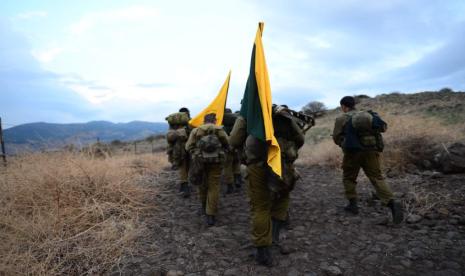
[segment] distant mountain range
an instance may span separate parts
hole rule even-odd
[[[86,123],[60,124],[46,123],[42,122],[25,124],[17,126],[4,130],[4,138],[8,153],[14,153],[22,149],[36,150],[41,149],[56,149],[68,144],[83,145],[96,142],[98,138],[101,142],[109,142],[114,140],[127,141],[143,139],[151,135],[165,133],[168,127],[167,123],[156,123],[139,121],[135,121],[127,123],[114,123],[106,121],[94,121]]]

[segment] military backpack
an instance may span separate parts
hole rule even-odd
[[[218,136],[217,131],[214,127],[206,129],[199,129],[196,133],[199,134],[198,140],[196,144],[198,151],[198,157],[202,162],[207,164],[212,163],[220,163],[224,160],[225,156],[223,148]]]
[[[186,129],[184,128],[173,129],[169,129],[166,135],[168,145],[167,149],[168,159],[171,164],[177,167],[181,165],[183,160],[187,157],[187,153],[185,149],[185,144],[188,138]]]
[[[177,126],[187,126],[190,120],[190,119],[187,113],[183,112],[179,112],[171,114],[169,116],[165,118],[171,128],[177,128]]]
[[[344,139],[342,147],[346,150],[351,151],[376,150],[382,152],[384,148],[384,142],[381,134],[387,130],[387,123],[381,119],[381,117],[375,112],[369,110],[367,111],[357,111],[349,116],[348,120],[344,127]]]

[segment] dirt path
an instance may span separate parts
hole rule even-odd
[[[249,233],[249,208],[245,191],[221,197],[220,209],[216,227],[207,227],[203,216],[199,216],[199,204],[195,194],[189,199],[182,199],[177,192],[176,173],[165,171],[153,180],[154,187],[158,190],[157,202],[158,210],[147,222],[151,234],[142,241],[141,246],[157,251],[156,255],[131,257],[124,274],[131,275],[303,275],[442,275],[446,276],[465,275],[465,175],[447,176],[428,173],[395,177],[388,180],[397,196],[405,198],[409,212],[419,214],[410,218],[411,222],[395,226],[390,223],[390,213],[376,201],[371,200],[371,188],[366,179],[361,177],[358,189],[361,199],[361,213],[357,216],[350,216],[343,211],[344,201],[340,179],[340,173],[326,168],[299,168],[303,179],[292,193],[291,214],[291,228],[283,233],[283,241],[295,251],[289,255],[284,256],[273,250],[274,266],[270,268],[257,266],[250,255],[253,251]],[[438,197],[442,200],[437,206],[433,203]],[[415,203],[408,199],[418,196]],[[411,194],[413,186],[416,192]]]

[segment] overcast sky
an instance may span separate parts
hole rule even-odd
[[[317,99],[334,108],[342,96],[362,93],[370,95],[399,91],[408,93],[448,87],[465,91],[465,1],[402,0],[264,1],[245,0],[147,1],[122,0],[76,1],[17,1],[1,1],[0,6],[0,117],[9,125],[40,121],[65,123],[104,120],[123,122],[135,120],[162,121],[166,115],[183,106],[189,107],[194,114],[206,106],[219,90],[231,68],[232,72],[228,105],[237,110],[243,94],[250,64],[250,57],[258,22],[265,21],[265,28],[263,38],[274,102],[299,109],[306,103]]]

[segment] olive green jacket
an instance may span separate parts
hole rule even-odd
[[[332,136],[334,143],[341,147],[343,143],[344,139],[344,129],[345,125],[349,120],[352,115],[357,111],[355,109],[340,115],[336,118],[335,122]]]

